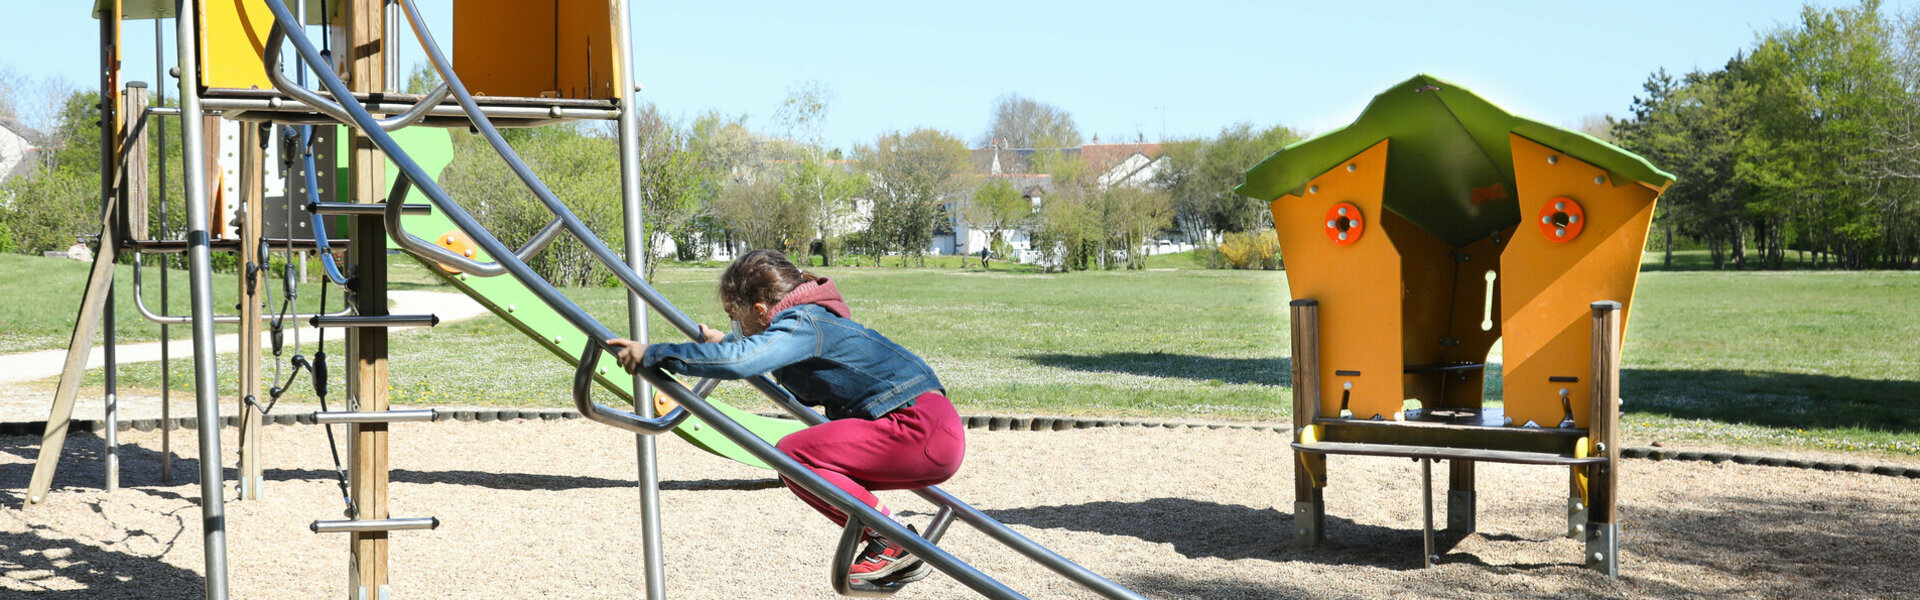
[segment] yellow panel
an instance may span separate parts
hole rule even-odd
[[[1642,251],[1658,192],[1636,181],[1617,180],[1603,170],[1517,135],[1510,136],[1521,215],[1531,221],[1521,223],[1501,258],[1501,309],[1504,332],[1504,406],[1516,425],[1532,420],[1544,428],[1559,425],[1564,415],[1558,390],[1567,389],[1576,426],[1587,427],[1591,389],[1591,302],[1610,299],[1622,303],[1623,324],[1637,279]],[[1551,240],[1538,227],[1539,210],[1558,196],[1573,199],[1584,209],[1586,223],[1578,237],[1564,243]],[[1578,377],[1578,382],[1551,382],[1552,377]]]
[[[462,0],[454,5],[454,63],[468,89],[478,95],[514,97],[552,97],[586,99],[614,98],[613,42],[616,31],[614,0]]]
[[[1377,414],[1389,418],[1402,408],[1400,256],[1386,232],[1380,225],[1388,144],[1385,140],[1307,183],[1304,196],[1284,195],[1271,203],[1292,297],[1319,301],[1321,415],[1338,416],[1345,384],[1352,384],[1348,406],[1357,418],[1369,418]],[[1338,245],[1325,233],[1328,209],[1342,202],[1352,203],[1362,212],[1362,234],[1350,244]],[[1359,371],[1358,376],[1336,374]]]
[[[263,0],[202,0],[200,4],[200,77],[202,86],[208,88],[264,89],[271,87],[262,60],[266,40],[275,19]]]

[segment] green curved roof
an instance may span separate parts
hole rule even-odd
[[[1476,188],[1490,194],[1492,186],[1501,186],[1495,198],[1512,198],[1515,189],[1509,133],[1517,134],[1609,171],[1616,186],[1640,182],[1662,189],[1675,179],[1639,156],[1591,136],[1514,115],[1459,86],[1422,73],[1376,96],[1352,124],[1287,146],[1248,170],[1236,193],[1268,202],[1285,194],[1302,194],[1305,183],[1385,139],[1391,139],[1383,206],[1458,248],[1520,222],[1519,208],[1515,202],[1473,202]]]

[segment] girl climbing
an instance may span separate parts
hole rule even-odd
[[[745,336],[727,335],[701,324],[705,343],[645,344],[629,340],[612,340],[619,363],[631,373],[647,366],[694,377],[738,379],[769,372],[804,404],[824,407],[829,422],[790,434],[777,443],[778,448],[834,485],[898,521],[871,490],[914,489],[943,483],[957,471],[964,454],[963,426],[940,381],[922,359],[882,335],[852,320],[848,307],[832,281],[803,271],[777,252],[757,249],[738,258],[722,273],[719,289],[720,303]],[[849,569],[849,579],[872,583],[907,583],[927,577],[932,568],[869,529],[865,533],[868,544]],[[802,500],[843,527],[846,515],[783,476],[786,485]]]

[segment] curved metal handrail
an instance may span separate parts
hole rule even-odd
[[[287,79],[286,74],[279,68],[281,47],[286,35],[280,28],[276,27],[270,31],[263,53],[263,61],[268,67],[266,71],[274,88],[284,93],[297,102],[342,122],[353,121],[342,105]],[[426,116],[432,109],[444,102],[451,89],[443,82],[430,91],[425,97],[397,115],[375,121],[384,131],[393,131],[415,123]]]
[[[156,313],[145,304],[142,292],[143,286],[143,255],[137,251],[134,255],[133,276],[133,285],[134,305],[143,318],[153,323],[165,325],[191,325],[192,315],[169,315]],[[288,317],[303,319],[319,316],[345,316],[351,314],[351,309],[345,309],[336,313],[299,313]],[[240,315],[213,315],[213,322],[217,324],[235,324],[241,321]],[[266,322],[276,316],[263,314],[261,320]]]
[[[387,235],[405,250],[419,258],[433,261],[460,272],[483,277],[490,277],[506,274],[508,270],[498,262],[483,262],[458,253],[414,235],[403,228],[400,220],[405,195],[411,187],[411,180],[404,172],[397,176],[384,210],[384,224]],[[563,232],[561,220],[556,219],[538,231],[520,250],[513,252],[520,261],[527,262],[544,249]]]
[[[589,419],[639,434],[654,435],[672,430],[691,415],[685,408],[677,407],[662,418],[647,419],[628,412],[607,408],[592,401],[591,394],[594,387],[595,370],[601,358],[602,345],[589,339],[578,363],[575,375],[573,389],[575,408]],[[647,379],[666,378],[665,374],[656,369]],[[636,404],[646,400],[635,397]]]
[[[322,216],[309,211],[309,226],[316,240],[316,253],[320,258],[325,276],[335,284],[344,287],[349,287],[349,279],[340,270],[332,254],[328,231]],[[315,157],[309,148],[311,137],[311,126],[302,126],[299,130],[299,146],[301,150],[305,175],[302,187],[310,205],[317,204],[319,200],[317,166]]]
[[[457,102],[463,107],[474,127],[516,175],[548,210],[562,220],[567,231],[580,241],[589,254],[604,266],[632,292],[641,296],[672,324],[690,339],[700,340],[699,326],[654,289],[636,272],[630,268],[547,187],[508,143],[484,113],[457,74],[420,16],[417,7],[409,1],[402,0],[397,3],[402,7],[418,41],[444,82],[450,87]],[[470,229],[466,232],[478,240],[481,236]]]
[[[616,337],[611,331],[550,285],[447,195],[420,165],[411,159],[389,133],[382,129],[359,101],[348,101],[341,105],[352,119],[349,124],[359,129],[392,160],[404,175],[412,180],[438,209],[458,227],[472,237],[477,245],[495,257],[515,279],[528,284],[528,289],[563,318],[585,333],[593,346],[604,348],[606,341]],[[331,73],[317,68],[325,62],[305,35],[291,35],[290,28],[297,27],[298,21],[282,0],[267,0],[266,4],[275,15],[274,27],[292,40],[303,61],[315,67],[323,83],[336,99],[353,98],[345,83]],[[626,428],[640,422],[652,426],[684,419],[684,406],[662,417],[649,419],[607,408],[583,414],[609,425]],[[455,81],[449,81],[451,88],[463,98],[470,112],[477,113],[464,89]],[[576,234],[584,227],[575,216],[568,225]],[[686,388],[662,376],[673,387],[684,393]],[[498,135],[488,123],[483,129]],[[479,123],[485,123],[484,116],[478,116]],[[685,328],[697,333],[697,326]]]

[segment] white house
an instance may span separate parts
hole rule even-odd
[[[13,177],[31,173],[37,165],[37,157],[40,149],[32,143],[33,132],[13,119],[0,118],[0,184]]]
[[[1071,157],[1077,157],[1089,172],[1097,173],[1094,180],[1098,187],[1149,186],[1165,163],[1164,151],[1158,143],[1100,144],[1097,135],[1091,143],[1075,148],[1051,149]],[[1005,179],[1030,200],[1037,211],[1045,195],[1053,190],[1052,175],[1028,172],[1034,155],[1040,150],[1029,148],[1003,148],[995,145],[985,149],[972,150],[975,176],[982,182],[994,179]],[[936,254],[973,254],[989,245],[988,232],[969,226],[959,202],[948,205],[949,220],[934,237],[931,251]],[[1032,255],[1029,232],[1022,228],[1002,233],[1015,252],[1014,259]]]

